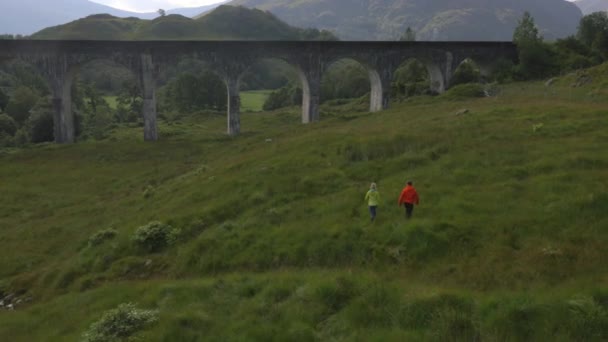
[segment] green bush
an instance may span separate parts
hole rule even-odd
[[[109,229],[102,230],[94,234],[89,238],[88,243],[89,247],[91,247],[99,245],[104,242],[113,239],[117,234],[117,230],[111,228]]]
[[[120,305],[116,308],[106,312],[99,321],[93,323],[88,330],[83,335],[83,342],[103,342],[128,341],[136,333],[141,330],[147,325],[152,323],[158,320],[158,312],[153,310],[143,310],[139,309],[133,304],[128,303]]]
[[[444,95],[445,98],[454,99],[460,99],[480,97],[484,97],[485,95],[484,86],[480,84],[476,83],[471,83],[467,84],[463,84],[455,86],[449,89]]]
[[[50,108],[46,107],[41,107],[33,111],[33,112],[28,120],[28,125],[30,128],[30,136],[31,142],[35,143],[50,142],[54,140],[54,126],[53,115]]]
[[[140,227],[136,230],[132,239],[137,246],[149,252],[156,252],[161,250],[172,244],[176,241],[180,231],[168,225],[161,222],[156,221]]]
[[[4,133],[10,136],[14,136],[15,132],[17,131],[17,127],[16,123],[13,118],[6,114],[0,113],[0,134]]]

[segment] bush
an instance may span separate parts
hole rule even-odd
[[[10,136],[14,136],[15,132],[17,131],[17,127],[16,123],[13,118],[9,116],[6,114],[0,113],[0,134],[4,133],[5,134]]]
[[[460,99],[480,97],[484,97],[485,93],[484,86],[480,84],[474,83],[464,84],[455,86],[449,89],[444,95],[444,97],[454,99]]]
[[[117,234],[117,230],[111,228],[109,229],[102,230],[96,233],[89,238],[88,243],[89,247],[91,247],[99,245],[104,242],[113,239]]]
[[[28,132],[25,128],[21,128],[15,133],[14,142],[15,145],[21,147],[27,145],[30,141],[30,137]]]
[[[49,108],[40,108],[32,113],[29,119],[30,135],[31,142],[35,143],[50,142],[54,141],[54,126],[53,115]]]
[[[451,83],[453,86],[461,84],[474,83],[481,81],[481,75],[479,70],[473,62],[469,60],[465,60],[456,70],[452,76]]]
[[[173,228],[169,225],[156,221],[148,224],[137,229],[133,237],[135,244],[149,252],[154,252],[159,251],[174,243],[176,241],[180,231]]]
[[[127,341],[133,335],[144,328],[145,326],[158,320],[158,312],[153,310],[138,310],[134,304],[128,303],[119,305],[117,308],[106,312],[99,321],[92,324],[88,330],[83,335],[83,342],[100,342]]]

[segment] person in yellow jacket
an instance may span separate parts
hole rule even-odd
[[[365,197],[365,201],[367,201],[369,207],[369,211],[371,216],[371,221],[374,222],[376,217],[377,212],[377,208],[379,204],[380,200],[380,195],[378,191],[377,192],[377,187],[376,183],[371,183],[370,188],[370,190],[366,193]]]

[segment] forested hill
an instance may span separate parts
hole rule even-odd
[[[94,15],[63,25],[47,28],[32,35],[32,39],[84,39],[107,40],[207,40],[253,39],[260,40],[321,40],[336,39],[331,33],[314,29],[302,29],[290,26],[276,17],[271,13],[256,9],[250,9],[243,7],[221,6],[208,14],[197,19],[193,19],[178,15],[169,15],[150,20],[144,20],[133,17],[125,18],[120,18],[105,14]]]
[[[574,3],[582,10],[583,14],[589,14],[594,12],[603,11],[608,11],[608,0],[579,0]]]
[[[340,39],[390,40],[399,38],[409,26],[417,31],[419,40],[511,40],[513,31],[524,11],[530,11],[546,39],[552,39],[574,34],[582,14],[578,6],[564,0],[378,0],[234,0],[228,4],[248,6],[270,11],[289,24],[301,27],[314,27],[331,30],[337,34]]]

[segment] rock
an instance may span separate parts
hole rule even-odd
[[[469,110],[467,109],[462,109],[455,113],[456,116],[459,116],[469,113]]]
[[[153,260],[149,259],[145,262],[145,267],[149,267],[152,263],[152,261]]]
[[[18,305],[22,303],[24,301],[21,299],[17,299],[19,300],[16,300],[15,304]]]
[[[7,307],[8,310],[14,310],[14,305],[13,304],[9,304]]]
[[[264,141],[267,143],[271,143],[273,140],[269,138],[268,138]]]
[[[12,299],[16,296],[14,295],[16,294],[12,293],[8,295],[2,300],[7,303],[13,302],[12,301]]]
[[[4,301],[0,301],[0,308],[4,307],[5,306]]]
[[[552,86],[555,82],[556,80],[555,78],[551,78],[545,82],[545,86],[548,87]]]

